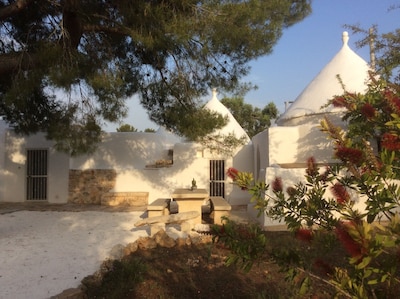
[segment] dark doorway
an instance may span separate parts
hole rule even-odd
[[[220,196],[224,198],[225,198],[225,160],[210,160],[210,196]]]
[[[27,150],[27,173],[26,196],[26,200],[47,200],[47,187],[48,165],[48,150],[44,149],[36,150]]]

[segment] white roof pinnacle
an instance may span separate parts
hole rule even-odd
[[[217,98],[217,93],[218,93],[216,88],[212,88],[212,98]]]
[[[349,37],[348,33],[349,32],[345,31],[342,33],[342,37],[343,45],[348,45]]]

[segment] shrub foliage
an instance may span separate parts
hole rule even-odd
[[[372,78],[366,94],[354,94],[346,92],[342,95],[334,97],[328,104],[344,109],[343,119],[347,124],[346,129],[336,126],[326,117],[320,122],[321,130],[327,134],[331,140],[337,164],[321,167],[312,156],[308,159],[304,182],[300,182],[292,186],[285,186],[284,181],[278,177],[269,184],[255,181],[251,173],[241,172],[235,169],[228,169],[228,175],[236,185],[251,193],[253,201],[260,214],[264,213],[269,217],[282,221],[294,232],[294,237],[306,243],[309,250],[292,252],[283,250],[274,254],[275,260],[284,267],[292,278],[302,275],[300,287],[303,291],[310,287],[308,276],[312,276],[327,284],[336,288],[338,297],[359,298],[387,298],[395,296],[400,290],[400,183],[400,86]],[[341,246],[347,259],[321,259],[330,246]],[[310,265],[317,266],[324,274],[317,275]],[[241,242],[243,249],[235,251],[241,255],[244,248],[249,248],[245,242]],[[225,244],[239,244],[224,239]],[[244,250],[248,256],[253,251]]]

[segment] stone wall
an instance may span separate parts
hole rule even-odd
[[[116,177],[116,171],[108,169],[93,169],[89,170],[69,170],[69,192],[68,201],[69,203],[86,204],[101,204],[102,195],[106,193],[115,187]]]
[[[148,202],[149,193],[147,192],[110,192],[103,195],[101,199],[101,205],[114,206],[141,206],[139,207],[147,206]]]

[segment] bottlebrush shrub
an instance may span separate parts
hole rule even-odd
[[[261,228],[255,224],[246,225],[237,223],[224,216],[222,225],[216,225],[212,226],[213,242],[225,244],[231,251],[231,254],[227,257],[226,262],[227,265],[238,264],[246,271],[250,270],[255,260],[259,259],[265,253],[266,239]]]
[[[373,80],[365,94],[356,94],[346,93],[332,99],[328,104],[345,109],[343,119],[347,124],[345,129],[333,125],[327,117],[321,121],[321,130],[331,138],[338,164],[321,170],[312,157],[308,159],[304,182],[285,188],[283,178],[277,178],[268,185],[263,182],[255,182],[251,174],[235,171],[233,182],[250,193],[257,209],[272,218],[284,221],[297,238],[307,243],[307,249],[317,244],[318,236],[335,238],[336,242],[347,254],[347,263],[343,265],[333,259],[328,262],[315,255],[314,264],[335,270],[329,273],[329,279],[320,277],[322,281],[336,288],[340,296],[352,298],[387,298],[396,297],[400,292],[400,149],[400,86],[392,85],[380,80]],[[297,272],[312,274],[302,259],[296,266]],[[354,194],[359,199],[365,201],[365,210],[359,211],[354,206]],[[274,196],[269,196],[267,191],[270,187]],[[303,250],[304,256],[311,251]],[[302,252],[298,252],[300,261]]]

